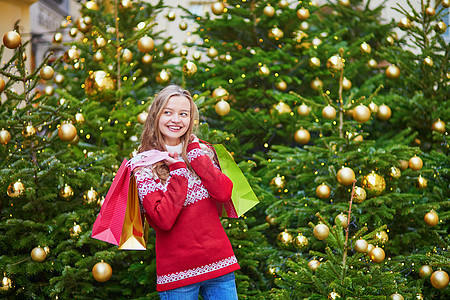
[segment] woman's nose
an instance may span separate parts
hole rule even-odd
[[[172,121],[175,122],[179,122],[179,120],[180,120],[178,115],[177,114],[173,114],[172,117]]]

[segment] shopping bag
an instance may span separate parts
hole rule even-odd
[[[232,197],[231,196],[232,201],[222,205],[222,216],[233,217],[241,216],[246,212],[256,205],[259,201],[244,175],[230,154],[222,144],[213,145],[218,159],[219,165],[223,173],[233,182]],[[234,209],[237,216],[233,213]]]

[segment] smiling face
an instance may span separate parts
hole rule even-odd
[[[165,144],[172,146],[178,145],[181,141],[181,137],[188,131],[190,125],[191,115],[191,107],[189,99],[183,96],[175,96],[170,97],[160,116],[158,124],[161,133]]]

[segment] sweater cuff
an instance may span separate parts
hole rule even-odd
[[[200,146],[199,142],[193,142],[189,144],[188,144],[187,148],[187,152],[189,152],[194,149],[199,148],[197,149],[201,149]]]
[[[169,165],[169,171],[171,172],[178,169],[182,168],[186,168],[187,167],[185,163],[180,161],[178,162],[176,162]]]

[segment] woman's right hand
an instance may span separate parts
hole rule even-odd
[[[178,153],[176,152],[172,153],[169,153],[169,158],[165,159],[165,162],[167,166],[172,165],[170,164],[178,162]]]

